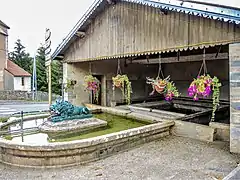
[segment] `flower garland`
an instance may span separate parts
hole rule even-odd
[[[118,74],[116,77],[112,77],[113,83],[113,88],[115,88],[116,87],[121,89],[123,97],[125,97],[127,105],[128,104],[130,104],[131,100],[131,95],[132,91],[131,82],[130,83],[129,79],[127,75],[122,75]]]
[[[89,91],[90,93],[93,92],[93,96],[94,100],[96,100],[98,102],[99,93],[100,91],[100,82],[97,78],[92,76],[93,75],[88,75],[84,77],[84,82],[85,90]]]
[[[211,121],[215,121],[215,113],[219,105],[220,99],[220,91],[221,83],[220,83],[218,78],[217,77],[211,78],[211,76],[209,75],[201,75],[203,76],[198,76],[196,80],[195,78],[194,81],[193,81],[188,89],[188,95],[192,97],[195,101],[199,100],[199,97],[203,97],[205,98],[211,95],[212,92],[213,108]]]
[[[156,79],[151,78],[147,78],[147,84],[151,84],[153,88],[153,91],[149,94],[152,95],[153,95],[156,90],[159,94],[164,94],[165,99],[166,101],[170,101],[174,98],[172,97],[179,97],[180,95],[180,94],[175,86],[176,85],[172,82],[170,82],[170,76],[166,77],[168,78],[162,79],[161,80],[158,76]]]

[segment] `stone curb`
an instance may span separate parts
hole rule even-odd
[[[239,180],[240,176],[240,167],[239,164],[237,168],[236,168],[225,177],[224,176],[223,180]]]

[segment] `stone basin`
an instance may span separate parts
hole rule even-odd
[[[40,126],[39,127],[40,132],[47,133],[51,138],[56,137],[60,137],[72,134],[75,133],[73,134],[79,133],[77,134],[85,133],[91,131],[97,130],[101,128],[103,128],[107,126],[107,122],[106,121],[95,118],[87,118],[85,119],[80,119],[72,120],[57,122],[48,121],[43,124]]]

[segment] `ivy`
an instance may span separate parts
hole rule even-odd
[[[75,84],[76,84],[76,81],[75,80],[67,79],[67,82],[64,88],[64,89],[66,92],[71,89],[72,90],[73,89]]]
[[[212,116],[211,121],[214,121],[215,119],[215,113],[220,103],[220,91],[221,83],[220,83],[218,78],[216,77],[215,76],[212,80],[212,86],[213,92],[212,96],[213,104]]]
[[[132,91],[131,82],[130,83],[129,79],[127,75],[119,75],[119,73],[116,77],[112,77],[113,83],[113,87],[116,87],[121,89],[122,93],[122,95],[125,99],[127,104],[129,105],[131,102],[131,95]]]

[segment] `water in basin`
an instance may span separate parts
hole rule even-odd
[[[108,123],[107,127],[103,129],[99,129],[96,131],[94,131],[82,134],[76,134],[73,136],[67,136],[60,139],[50,139],[48,135],[49,134],[39,132],[38,127],[40,125],[46,121],[46,119],[42,119],[27,121],[23,123],[23,127],[24,131],[22,137],[20,123],[15,124],[11,125],[8,128],[8,132],[14,132],[8,135],[3,135],[4,138],[11,140],[15,142],[23,142],[21,141],[31,144],[35,144],[40,145],[52,142],[70,141],[75,140],[84,139],[98,136],[112,133],[117,132],[124,130],[135,128],[149,124],[151,123],[147,122],[144,122],[131,119],[127,119],[127,118],[110,114],[104,113],[100,113],[102,114],[96,114],[93,116],[99,119],[107,121]]]

